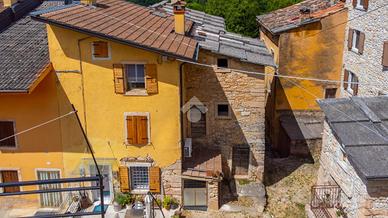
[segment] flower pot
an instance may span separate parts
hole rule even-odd
[[[119,212],[122,208],[121,205],[119,205],[116,201],[115,203],[114,201],[113,206],[115,212]]]

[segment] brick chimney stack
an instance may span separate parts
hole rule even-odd
[[[85,5],[91,5],[95,6],[97,4],[97,0],[81,0],[81,3]]]
[[[186,2],[181,0],[172,0],[171,3],[171,4],[173,7],[174,19],[175,27],[175,31],[176,33],[184,35],[185,33],[185,10]]]

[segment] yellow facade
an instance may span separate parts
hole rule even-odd
[[[122,157],[143,157],[150,156],[158,167],[166,167],[181,159],[180,140],[180,121],[179,116],[180,112],[179,81],[179,62],[164,59],[158,54],[109,41],[109,46],[111,57],[107,60],[93,60],[91,46],[93,41],[102,40],[97,38],[66,29],[47,25],[51,61],[55,69],[60,72],[71,71],[74,72],[58,73],[59,82],[58,89],[60,112],[65,113],[71,111],[71,104],[74,104],[89,140],[92,145],[99,164],[111,164],[114,171],[117,170],[118,162]],[[118,63],[138,63],[157,64],[159,93],[154,95],[136,96],[115,94],[112,65]],[[86,151],[85,143],[75,119],[62,121],[62,143],[64,147],[64,162],[67,176],[79,174],[80,168],[85,160],[91,164],[91,156]],[[128,112],[148,112],[150,117],[150,144],[141,147],[125,144],[125,119],[124,114]]]
[[[38,179],[37,174],[37,170],[51,170],[60,171],[61,177],[64,171],[60,129],[60,121],[55,121],[38,128],[16,136],[16,141],[17,147],[14,149],[4,149],[0,150],[0,170],[18,170],[19,181],[29,181]],[[50,72],[30,94],[0,94],[0,120],[14,121],[15,127],[15,132],[20,132],[55,118],[59,117],[59,109],[55,84],[56,77],[54,72]],[[38,205],[39,196],[35,195],[25,195],[23,198],[31,201],[25,203],[25,207]],[[21,188],[22,191],[32,190],[36,190],[37,186],[26,186]],[[7,201],[11,197],[6,197],[1,199]]]
[[[347,10],[344,9],[326,17],[317,22],[305,25],[274,36],[269,33],[262,30],[260,32],[260,36],[270,50],[274,53],[275,62],[278,66],[277,73],[281,75],[285,75],[301,77],[316,78],[326,80],[340,80],[342,65],[343,44],[345,32],[345,25],[347,18]],[[325,98],[325,88],[335,88],[339,89],[340,83],[330,83],[293,79],[280,78],[275,80],[271,95],[274,99],[270,100],[273,113],[269,116],[270,123],[272,144],[277,148],[278,145],[280,126],[278,119],[282,112],[289,111],[296,113],[305,111],[309,111],[313,113],[320,110],[316,102],[317,98]],[[337,97],[339,94],[339,90],[337,90]]]

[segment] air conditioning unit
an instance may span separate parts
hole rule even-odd
[[[187,138],[185,139],[184,148],[184,157],[192,157],[192,138]]]

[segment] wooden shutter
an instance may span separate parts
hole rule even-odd
[[[352,0],[352,4],[354,8],[355,7],[357,6],[357,0]]]
[[[119,170],[120,188],[121,192],[129,192],[130,190],[130,184],[129,171],[128,167],[124,166],[119,166]]]
[[[351,50],[353,41],[353,32],[354,30],[350,28],[349,27],[348,36],[348,49]]]
[[[160,168],[158,167],[150,167],[149,170],[149,188],[152,193],[160,193],[160,186],[161,188],[160,179]]]
[[[388,41],[385,41],[383,47],[383,51],[382,64],[384,67],[388,67]]]
[[[95,42],[93,42],[93,49],[94,51],[93,56],[97,58],[107,58],[109,57],[108,44],[107,42],[99,41]]]
[[[136,144],[138,143],[137,138],[137,130],[136,121],[136,117],[132,116],[128,116],[126,117],[127,133],[127,143],[132,144]]]
[[[16,171],[1,171],[2,181],[4,183],[14,182],[18,182],[19,181],[18,176],[18,172]],[[15,187],[4,187],[3,189],[5,193],[15,192],[19,192],[20,190],[21,189],[17,186],[13,186]]]
[[[359,42],[357,46],[357,47],[359,54],[362,54],[364,49],[365,33],[361,32],[360,33],[359,38]]]
[[[369,4],[369,0],[364,0],[363,5],[364,10],[366,10],[367,12]]]
[[[158,92],[158,88],[157,69],[157,65],[155,64],[147,64],[145,65],[146,83],[146,90],[148,94],[157,94]]]
[[[138,116],[137,118],[136,116],[137,132],[137,142],[136,144],[140,145],[144,145],[148,144],[148,120],[147,116]]]
[[[14,131],[14,125],[12,121],[0,121],[0,139],[3,139],[15,134]],[[0,142],[0,146],[9,147],[14,147],[16,146],[16,142],[15,137],[13,137],[6,140]]]
[[[344,72],[344,77],[343,82],[344,80],[344,85],[343,86],[345,90],[348,88],[348,83],[349,71],[345,69]]]
[[[352,80],[352,82],[356,82],[351,84],[353,85],[352,86],[353,94],[355,96],[358,94],[358,78],[357,76],[353,75]],[[355,83],[356,83],[357,83],[356,85]]]
[[[125,92],[125,87],[124,72],[123,65],[121,64],[113,64],[114,82],[115,93],[118,94],[124,94]]]

